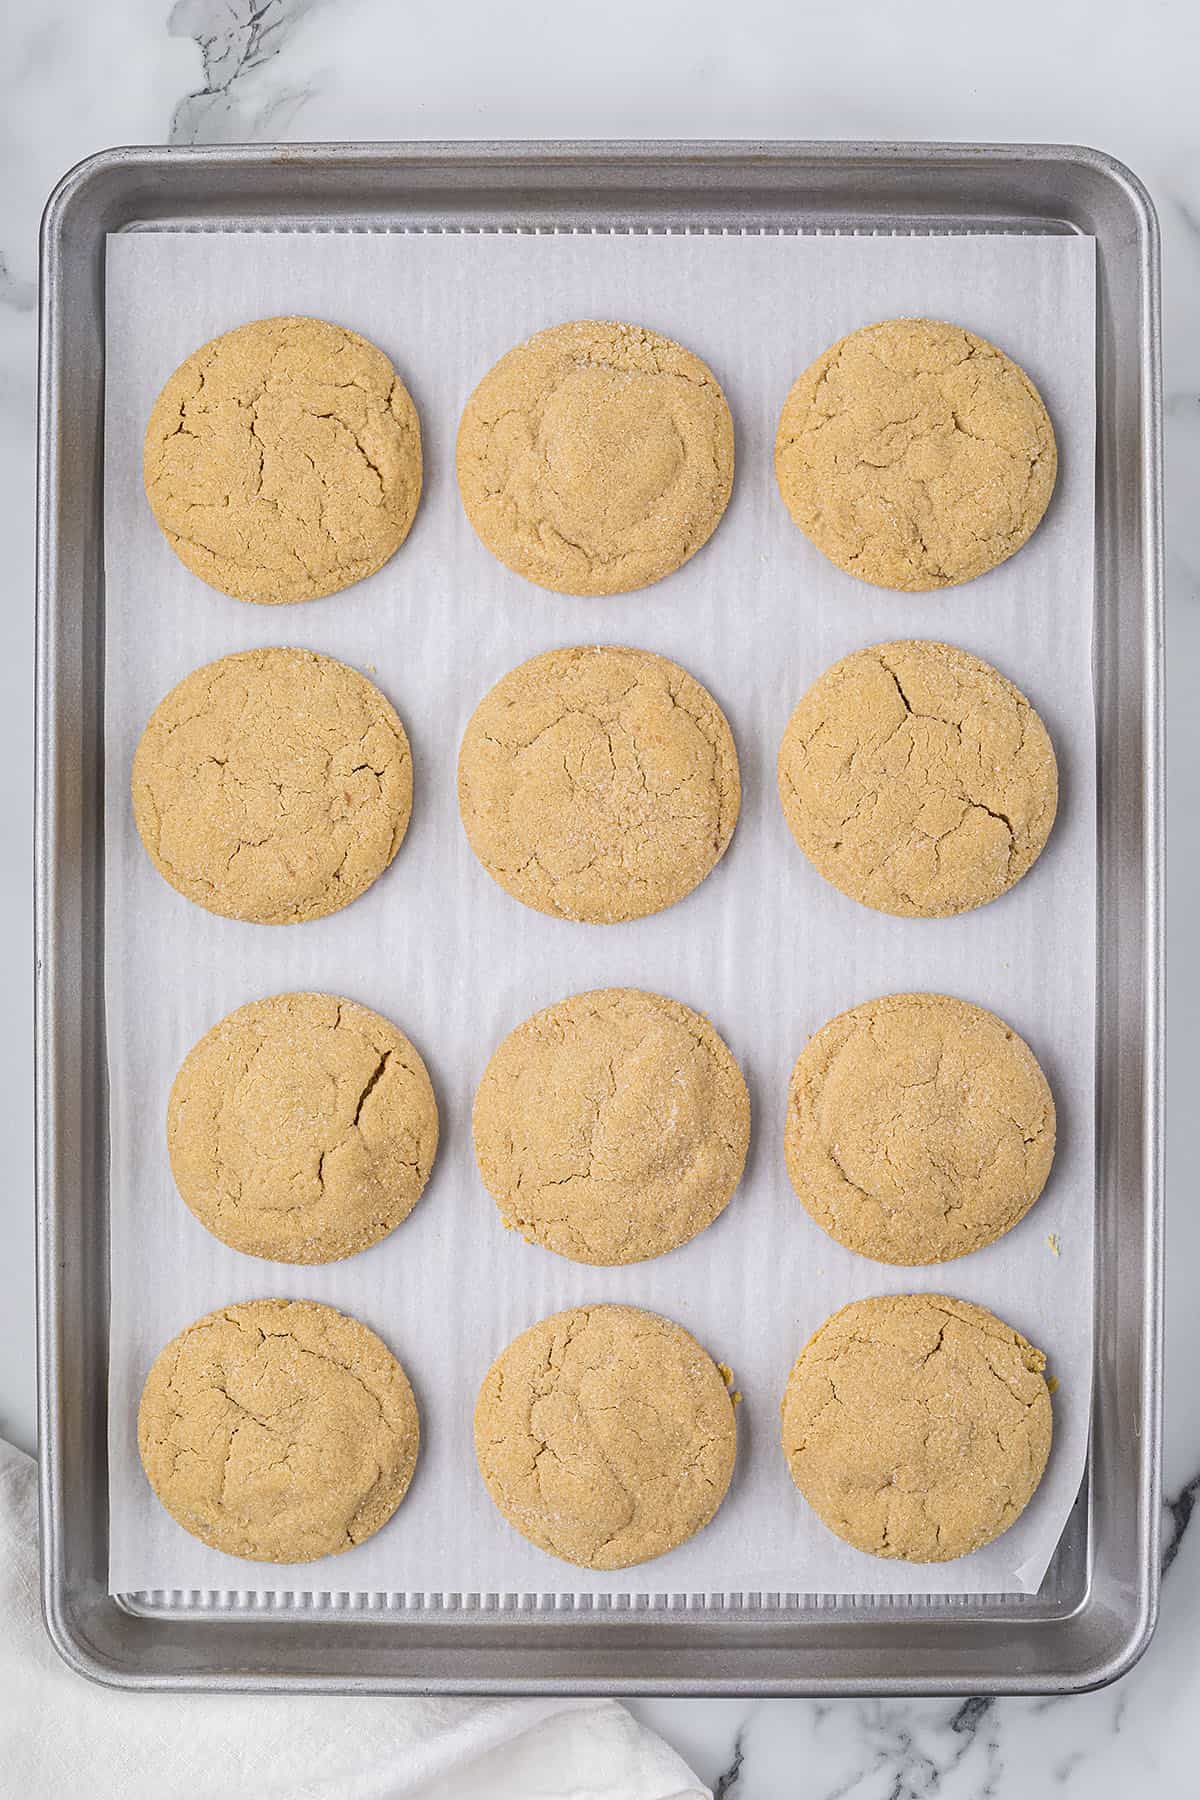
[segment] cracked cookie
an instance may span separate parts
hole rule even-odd
[[[1055,485],[1058,455],[1052,425],[1039,393],[1025,372],[995,346],[957,326],[927,319],[899,319],[864,327],[835,343],[794,383],[783,408],[776,439],[775,466],[780,493],[796,525],[837,566],[873,585],[910,592],[942,588],[971,580],[1007,559],[1027,541],[1043,517]]]
[[[1057,809],[1057,770],[1053,748],[1043,723],[1024,696],[994,668],[954,646],[930,641],[897,641],[854,652],[829,668],[800,700],[785,730],[778,758],[778,786],[785,818],[796,841],[826,880],[853,899],[882,912],[903,916],[946,917],[980,906],[1004,893],[1028,871],[1046,843]]]
[[[135,823],[158,873],[184,896],[218,915],[266,924],[292,923],[331,914],[359,896],[388,867],[407,830],[412,802],[412,762],[404,726],[381,692],[360,673],[329,657],[299,649],[267,648],[229,655],[192,672],[163,698],[144,730],[133,759],[132,794]]]
[[[301,1563],[352,1548],[381,1528],[397,1509],[410,1484],[418,1452],[419,1422],[412,1390],[402,1367],[376,1334],[355,1319],[317,1302],[268,1298],[217,1309],[186,1327],[156,1358],[145,1383],[138,1416],[139,1453],[152,1490],[178,1524],[207,1545],[234,1556],[274,1563]]]
[[[676,663],[630,647],[571,647],[541,654],[506,674],[479,703],[464,733],[457,768],[461,817],[474,854],[500,886],[530,907],[562,918],[608,924],[653,914],[680,900],[702,881],[727,849],[740,809],[740,782],[736,749],[727,721],[711,695]]]
[[[265,604],[291,603],[329,595],[377,571],[405,540],[415,515],[422,482],[421,434],[413,401],[383,352],[358,334],[319,319],[278,316],[245,324],[203,345],[172,374],[153,406],[144,441],[144,482],[154,517],[181,562],[210,585],[238,599]]]
[[[579,1262],[608,1265],[629,1263],[669,1252],[707,1227],[726,1206],[741,1177],[749,1140],[749,1098],[739,1068],[720,1036],[701,1015],[673,999],[639,990],[613,988],[574,995],[534,1015],[506,1036],[488,1063],[473,1104],[474,1145],[480,1172],[505,1221],[533,1242]]]
[[[788,1171],[795,1191],[812,1218],[837,1241],[861,1255],[892,1264],[929,1264],[957,1258],[992,1242],[1022,1219],[1044,1188],[1055,1152],[1055,1109],[1048,1083],[1030,1049],[999,1017],[980,1007],[935,993],[901,993],[866,1002],[829,1021],[808,1041],[791,1074],[784,1142]]]
[[[649,585],[677,569],[709,539],[725,510],[732,487],[735,439],[728,404],[711,370],[689,350],[644,328],[624,323],[577,321],[545,329],[501,358],[474,390],[463,412],[457,443],[457,477],[467,517],[487,549],[514,572],[552,591],[584,596],[614,595]]]
[[[480,1390],[475,1412],[475,1446],[481,1472],[493,1502],[511,1525],[537,1547],[568,1562],[599,1570],[621,1569],[659,1556],[690,1538],[714,1517],[733,1474],[737,1438],[733,1402],[718,1366],[686,1330],[657,1314],[627,1306],[604,1304],[571,1309],[542,1320],[513,1340],[492,1365]]]
[[[167,1143],[174,1180],[187,1206],[212,1234],[239,1252],[294,1264],[325,1263],[347,1257],[374,1244],[408,1216],[426,1185],[438,1143],[438,1111],[425,1065],[408,1039],[385,1018],[348,1000],[325,994],[285,993],[247,1004],[221,1019],[189,1052],[174,1081],[167,1110]]]
[[[979,1306],[935,1294],[874,1297],[854,1302],[828,1318],[808,1342],[791,1371],[781,1406],[783,1448],[794,1483],[826,1526],[852,1546],[873,1555],[922,1563],[949,1561],[986,1545],[1010,1527],[1028,1504],[1043,1475],[1051,1446],[1052,1418],[1044,1355],[1009,1326]]]

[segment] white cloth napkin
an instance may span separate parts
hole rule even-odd
[[[710,1795],[672,1751],[611,1701],[529,1699],[497,1701],[408,1698],[281,1697],[139,1694],[95,1686],[67,1670],[48,1641],[40,1615],[37,1552],[36,1468],[32,1460],[0,1439],[0,1793],[26,1800],[133,1800],[150,1795],[156,1800],[710,1800]]]

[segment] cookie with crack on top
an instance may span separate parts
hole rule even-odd
[[[531,1241],[576,1261],[612,1266],[658,1256],[690,1240],[722,1213],[741,1177],[749,1142],[750,1108],[745,1082],[731,1052],[709,1022],[691,1008],[658,994],[618,988],[576,994],[531,1016],[508,1035],[493,1053],[478,1087],[473,1110],[474,1142],[480,1173],[504,1220]]]
[[[273,1563],[303,1563],[355,1547],[385,1525],[406,1496],[419,1448],[419,1419],[411,1386],[401,1365],[377,1335],[357,1320],[318,1302],[269,1298],[220,1308],[188,1326],[159,1353],[146,1379],[138,1415],[138,1445],[147,1480],[160,1502],[182,1528],[209,1546],[232,1556]]]
[[[496,1359],[481,1386],[475,1412],[475,1450],[492,1501],[512,1526],[537,1547],[565,1561],[598,1570],[620,1569],[658,1557],[696,1534],[717,1512],[732,1478],[736,1449],[734,1403],[718,1366],[686,1330],[660,1315],[627,1306],[606,1304],[573,1308],[542,1320],[518,1336]]]
[[[181,1197],[208,1231],[237,1251],[286,1263],[313,1264],[343,1259],[376,1243],[409,1215],[426,1186],[438,1144],[438,1110],[425,1065],[410,1041],[389,1020],[351,1001],[327,994],[285,993],[249,1003],[226,1016],[191,1049],[176,1075],[169,1099],[166,1131],[172,1172]]]
[[[876,586],[911,592],[943,588],[971,580],[1012,556],[1035,531],[1049,504],[1057,474],[1057,445],[1047,409],[1029,376],[1000,349],[959,326],[918,317],[880,322],[853,332],[829,348],[795,382],[783,407],[776,437],[775,466],[780,493],[796,525],[836,566]]]
[[[789,1091],[784,1143],[788,1172],[797,1195],[815,1222],[846,1248],[883,1262],[908,1266],[958,1258],[992,1242],[1019,1222],[1038,1198],[1050,1172],[1055,1146],[1055,1107],[1048,1083],[1029,1046],[1001,1019],[983,1008],[935,993],[899,993],[863,1003],[828,1022],[812,1037],[794,1066]]]
[[[622,646],[570,647],[538,655],[505,675],[481,700],[464,732],[458,764],[459,809],[472,850],[495,881],[527,906],[562,918],[609,924],[657,913],[690,893],[725,854],[740,806],[740,780],[735,743],[723,713],[706,689],[678,665],[652,653]]]
[[[895,641],[854,652],[825,671],[797,704],[782,738],[777,767],[780,801],[792,835],[823,877],[848,896],[876,910],[901,916],[945,917],[981,906],[1007,891],[1031,868],[1047,841],[1057,808],[1057,764],[1048,732],[1025,696],[992,666],[951,645],[930,641]]]
[[[405,727],[382,693],[355,669],[305,649],[272,648],[235,653],[193,671],[160,701],[143,732],[132,763],[133,814],[145,848],[160,874],[186,898],[219,915],[265,924],[295,923],[333,913],[359,896],[389,866],[407,830],[412,805],[412,761]]]
[[[485,546],[514,572],[552,591],[583,596],[613,595],[644,587],[673,572],[699,550],[716,529],[730,497],[734,464],[734,431],[727,402],[710,368],[683,346],[638,325],[576,320],[546,329],[510,351],[484,376],[464,406],[457,442],[457,478],[466,515]]]
[[[781,1405],[782,1446],[793,1481],[823,1523],[842,1540],[871,1555],[920,1563],[951,1561],[993,1541],[1017,1520],[1037,1489],[1051,1451],[1052,1413],[1043,1352],[983,1307],[938,1295],[879,1296],[853,1302],[826,1320],[805,1346],[792,1369]]]
[[[202,345],[175,370],[156,399],[145,434],[143,461],[146,494],[158,525],[179,559],[206,583],[236,598],[262,604],[284,604],[330,595],[377,571],[403,542],[412,526],[423,482],[419,421],[408,391],[381,350],[353,331],[319,319],[286,315],[249,322]]]

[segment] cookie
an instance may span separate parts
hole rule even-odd
[[[531,1241],[578,1262],[623,1265],[661,1254],[695,1237],[723,1211],[740,1179],[749,1142],[749,1099],[740,1070],[722,1039],[699,1013],[659,994],[619,988],[577,994],[535,1014],[507,1036],[491,1058],[476,1094],[473,1115],[475,1150],[481,1176],[507,1224]]]
[[[211,586],[238,599],[265,604],[291,603],[331,594],[379,570],[404,540],[413,522],[422,484],[421,438],[414,403],[383,352],[358,334],[319,319],[279,316],[245,324],[203,345],[174,371],[154,403],[144,441],[144,482],[151,509],[171,548],[188,568]]]
[[[778,785],[783,811],[794,838],[825,879],[853,899],[882,912],[903,916],[945,917],[981,906],[1005,892],[1029,870],[1046,843],[1057,807],[1057,767],[1050,736],[1024,695],[994,668],[952,645],[928,641],[883,643],[847,656],[821,675],[796,706],[784,734],[778,758]]]
[[[543,653],[506,674],[481,701],[465,729],[458,765],[459,808],[471,847],[484,868],[508,893],[543,913],[596,923],[615,923],[655,913],[683,898],[708,874],[730,843],[740,804],[739,764],[729,724],[710,694],[678,665],[643,650],[615,647],[574,647]]]
[[[1009,357],[985,340],[957,326],[926,319],[899,319],[864,327],[835,343],[794,383],[783,408],[776,439],[775,464],[780,494],[799,529],[838,567],[873,585],[910,592],[943,588],[971,580],[1009,558],[1026,542],[1043,518],[1055,484],[1058,457],[1052,423],[1034,383]]]
[[[1019,1222],[1040,1194],[1050,1171],[1055,1145],[1055,1107],[1048,1084],[1030,1048],[992,1012],[937,993],[901,993],[866,1002],[829,1021],[811,1038],[791,1073],[784,1150],[792,1186],[814,1221],[845,1247],[881,1262],[908,1265],[944,1262],[989,1244]]]
[[[827,1528],[856,1548],[876,1556],[922,1563],[949,1561],[986,1545],[1015,1523],[1040,1483],[1051,1447],[1052,1418],[1044,1355],[1009,1326],[979,1306],[937,1295],[919,1294],[858,1300],[828,1318],[804,1347],[791,1372],[781,1406],[783,1450],[794,1482]]]
[[[457,438],[457,473],[464,509],[481,542],[508,568],[546,589],[581,596],[612,595],[647,586],[679,568],[710,538],[730,498],[734,463],[733,425],[725,398],[709,367],[682,346],[639,326],[578,320],[544,330],[506,354],[485,376],[466,403]]]
[[[410,1214],[428,1180],[438,1141],[438,1111],[425,1065],[408,1039],[386,1019],[348,1000],[325,994],[285,993],[244,1005],[220,1021],[191,1049],[174,1080],[167,1111],[167,1143],[174,1180],[188,1207],[208,1230],[233,1249],[282,1262],[308,1264],[336,1261],[374,1244]]]
[[[726,1493],[733,1471],[737,1439],[733,1403],[718,1366],[685,1329],[654,1313],[616,1304],[577,1307],[544,1319],[520,1335],[496,1359],[481,1386],[475,1412],[475,1443],[480,1469],[494,1504],[514,1528],[535,1545],[562,1560],[597,1570],[614,1570],[650,1560],[688,1540],[713,1517]]]
[[[404,726],[381,692],[358,672],[328,657],[298,649],[270,648],[232,654],[193,671],[162,700],[144,730],[132,762],[133,815],[144,844],[159,873],[185,897],[219,915],[265,924],[281,924],[317,918],[338,910],[363,893],[391,862],[408,827],[412,798],[412,761]]]
[[[399,1507],[411,1480],[418,1452],[419,1424],[413,1393],[401,1366],[378,1337],[358,1321],[313,1301],[270,1299],[235,1304],[213,1312],[186,1327],[156,1358],[145,1383],[138,1418],[138,1444],[145,1473],[158,1499],[180,1526],[209,1546],[234,1556],[272,1563],[301,1563],[349,1549],[377,1532]]]

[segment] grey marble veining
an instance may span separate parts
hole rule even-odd
[[[188,144],[259,140],[287,135],[289,124],[313,90],[311,83],[272,86],[266,99],[256,103],[248,94],[252,77],[264,72],[285,46],[290,30],[308,13],[334,0],[205,0],[176,0],[167,25],[172,35],[193,40],[201,53],[204,85],[183,97],[172,112],[168,142]]]
[[[1177,1541],[1178,1554],[1165,1587],[1162,1625],[1148,1655],[1123,1682],[1095,1694],[1059,1699],[788,1702],[634,1702],[639,1717],[664,1733],[724,1800],[1041,1800],[1041,1796],[1086,1796],[1092,1800],[1192,1800],[1200,1788],[1194,1718],[1200,1686],[1195,1645],[1197,1596],[1200,1591],[1200,1532]]]
[[[8,828],[0,872],[0,950],[5,1031],[0,1037],[0,1093],[10,1174],[0,1213],[0,1431],[33,1447],[29,887],[36,225],[46,193],[60,172],[89,151],[117,142],[224,142],[254,139],[534,136],[1035,138],[1096,143],[1129,161],[1153,189],[1164,230],[1170,623],[1170,1222],[1164,1598],[1160,1633],[1142,1663],[1115,1689],[1063,1701],[638,1702],[634,1708],[676,1744],[723,1800],[1037,1800],[1043,1795],[1189,1800],[1200,1792],[1200,1382],[1200,1315],[1192,1291],[1200,1256],[1200,1212],[1190,1192],[1192,1089],[1200,1077],[1200,953],[1191,927],[1200,897],[1200,710],[1193,694],[1200,670],[1200,373],[1200,138],[1195,102],[1200,12],[1191,0],[1133,8],[1112,0],[1011,0],[995,18],[946,0],[900,7],[883,0],[742,0],[611,0],[603,9],[520,0],[464,0],[438,8],[413,0],[83,0],[51,0],[7,14],[0,41],[0,507],[8,590],[0,671],[0,803]]]

